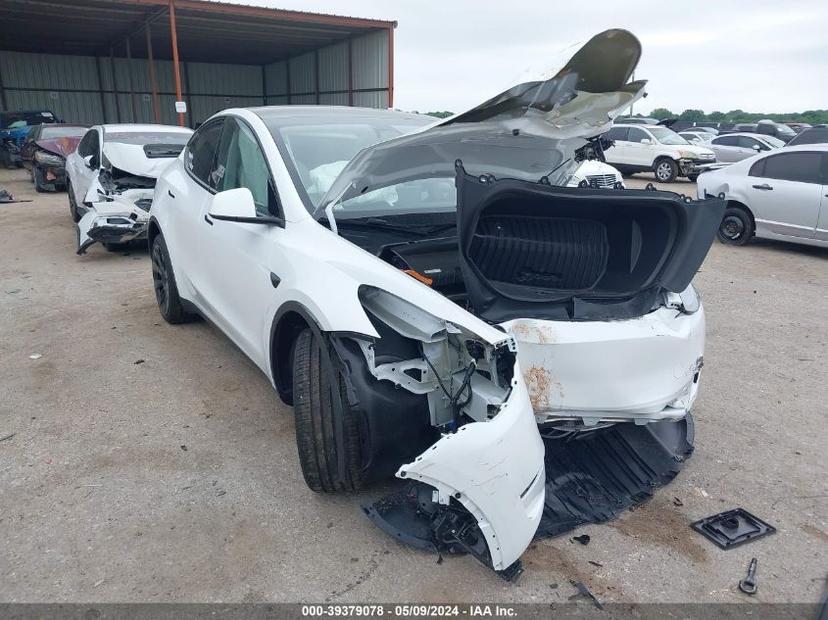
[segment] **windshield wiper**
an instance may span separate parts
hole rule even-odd
[[[402,224],[394,223],[382,218],[374,217],[359,219],[337,219],[336,224],[338,228],[361,228],[369,230],[381,230],[425,237],[456,228],[456,223],[444,224]],[[326,222],[327,218],[323,218],[320,222]]]

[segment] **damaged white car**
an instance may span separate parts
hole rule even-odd
[[[180,157],[159,178],[151,211],[149,235],[155,291],[162,316],[178,324],[200,313],[221,328],[270,378],[283,401],[294,406],[299,457],[306,482],[315,491],[348,491],[390,474],[411,482],[399,493],[364,508],[369,517],[401,541],[426,548],[469,553],[510,579],[521,571],[519,557],[540,528],[550,536],[588,521],[603,521],[675,475],[677,462],[692,450],[692,425],[687,416],[697,392],[704,342],[704,317],[692,280],[714,237],[724,209],[720,200],[688,201],[673,193],[569,186],[580,164],[600,155],[601,138],[615,114],[643,95],[645,82],[627,82],[640,57],[640,43],[627,31],[611,30],[592,38],[553,79],[521,84],[462,114],[438,122],[399,112],[348,108],[287,106],[224,111],[201,125]],[[559,437],[583,439],[555,445]]]
[[[66,159],[67,189],[71,216],[76,223],[77,253],[82,255],[93,243],[100,242],[108,249],[115,251],[123,248],[128,242],[146,237],[150,206],[157,177],[180,153],[192,134],[191,129],[162,125],[116,124],[94,126],[83,136],[76,149]]]

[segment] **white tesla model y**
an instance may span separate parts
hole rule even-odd
[[[386,110],[291,106],[225,110],[204,123],[157,183],[148,232],[157,300],[163,317],[174,324],[202,314],[227,334],[269,377],[283,401],[294,406],[300,463],[308,486],[317,491],[354,490],[373,478],[394,474],[409,481],[433,539],[470,553],[508,575],[537,530],[544,510],[545,464],[541,432],[581,433],[615,424],[630,427],[685,419],[696,395],[704,343],[704,315],[691,281],[715,234],[724,208],[719,200],[692,202],[667,192],[565,187],[580,164],[602,150],[598,142],[615,114],[643,95],[644,82],[627,82],[641,54],[637,39],[623,30],[597,34],[552,80],[523,83],[468,111],[442,121]]]

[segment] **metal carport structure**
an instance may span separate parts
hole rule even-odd
[[[0,0],[0,106],[4,109],[50,109],[67,122],[97,123],[104,122],[180,122],[193,126],[222,108],[268,104],[322,104],[393,107],[395,22],[194,0]],[[187,103],[187,114],[176,118],[175,101]]]

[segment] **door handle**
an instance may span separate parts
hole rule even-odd
[[[175,197],[175,196],[168,188],[168,196],[174,199]]]
[[[208,224],[212,226],[215,223],[206,215],[204,215],[204,221]]]
[[[773,187],[766,183],[765,184],[757,185],[752,185],[753,188],[766,191],[771,190],[773,190]]]

